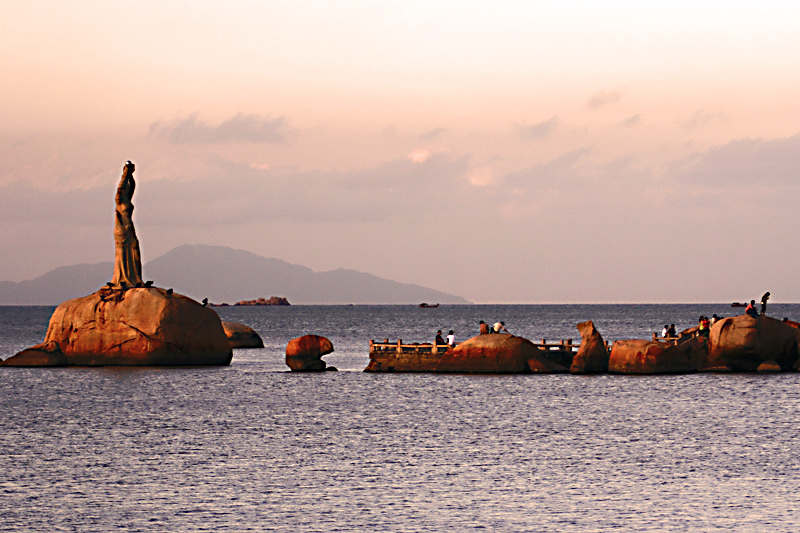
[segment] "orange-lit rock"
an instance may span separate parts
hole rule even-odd
[[[263,348],[264,346],[262,339],[255,330],[241,323],[223,321],[222,326],[232,348]]]
[[[543,352],[529,340],[509,334],[487,334],[476,336],[461,343],[451,350],[444,353],[436,369],[437,372],[469,373],[518,373],[567,371],[564,367],[546,358]]]
[[[577,353],[573,358],[569,371],[573,373],[598,373],[608,371],[609,357],[609,353],[604,340],[601,335],[597,330],[591,320],[577,324],[577,328],[581,335],[581,344]]]
[[[608,371],[612,373],[637,374],[685,373],[694,371],[688,356],[677,346],[669,346],[653,341],[635,339],[633,340],[621,340],[614,343],[610,354]]]
[[[757,371],[761,373],[778,372],[783,371],[779,364],[774,361],[765,361],[758,366]]]
[[[56,342],[45,342],[22,351],[9,358],[0,364],[4,366],[19,367],[43,367],[64,366],[68,366],[68,361],[60,349]]]
[[[286,348],[286,363],[292,371],[323,371],[327,369],[326,362],[321,359],[321,357],[334,351],[332,343],[329,339],[316,335],[306,335],[290,340]]]
[[[56,343],[70,365],[87,366],[125,365],[161,366],[166,365],[227,365],[231,361],[232,351],[217,313],[187,297],[174,293],[170,295],[163,289],[153,287],[122,290],[103,289],[91,295],[67,301],[58,306],[51,317],[44,344]]]
[[[778,364],[782,370],[791,370],[798,361],[798,340],[799,330],[783,322],[764,315],[754,317],[745,314],[719,320],[712,327],[710,331],[708,354],[708,363],[712,365],[721,363],[725,363],[735,371],[754,372],[764,361],[772,361]]]

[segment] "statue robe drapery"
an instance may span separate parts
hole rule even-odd
[[[123,282],[129,287],[134,287],[138,284],[143,282],[142,277],[141,258],[139,244],[132,219],[133,209],[132,198],[135,188],[135,182],[133,176],[135,165],[129,161],[124,167],[122,176],[115,196],[116,205],[114,235],[115,249],[114,276],[112,282],[115,286],[121,286]]]

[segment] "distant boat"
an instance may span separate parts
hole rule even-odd
[[[744,303],[734,302],[731,305],[731,307],[746,307],[747,304]]]
[[[437,308],[439,307],[439,303],[434,304],[422,303],[418,305],[421,308]]]

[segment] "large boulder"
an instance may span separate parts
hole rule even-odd
[[[577,353],[573,358],[572,363],[569,369],[571,373],[600,373],[608,371],[609,357],[608,349],[604,340],[601,335],[597,330],[591,320],[576,324],[581,336],[581,344]]]
[[[223,321],[222,324],[224,331],[232,348],[263,348],[264,346],[262,339],[255,330],[248,326],[240,323],[234,322]]]
[[[673,345],[669,346],[653,341],[635,339],[616,341],[612,347],[607,370],[612,373],[637,374],[687,373],[695,370],[688,356],[679,346]]]
[[[9,358],[5,361],[0,363],[1,366],[20,367],[57,367],[68,366],[68,360],[61,351],[57,342],[45,342],[22,351]]]
[[[227,365],[231,361],[232,351],[216,312],[187,297],[159,288],[142,288],[125,289],[103,289],[93,294],[65,302],[58,306],[51,317],[44,344],[56,343],[69,365],[90,366],[121,365],[125,366],[204,365]],[[29,350],[41,351],[42,344]],[[24,351],[17,355],[30,358]]]
[[[331,341],[325,337],[314,335],[307,335],[290,340],[286,348],[286,363],[292,371],[324,371],[328,369],[326,363],[321,357],[334,351],[333,345]]]
[[[708,360],[710,364],[725,363],[735,371],[755,372],[764,361],[772,361],[778,364],[782,370],[791,370],[798,361],[798,330],[790,325],[765,315],[755,317],[746,314],[718,320],[711,328],[709,341]]]
[[[436,369],[437,372],[465,373],[542,373],[567,372],[566,368],[547,358],[539,348],[527,339],[509,334],[488,334],[476,336],[461,343],[454,348],[444,353]]]

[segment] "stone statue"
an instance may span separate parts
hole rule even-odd
[[[115,287],[135,287],[143,282],[139,244],[132,219],[133,210],[132,197],[134,193],[135,185],[133,174],[135,167],[131,161],[126,161],[115,199],[116,205],[114,235],[115,243],[115,252],[114,275],[112,282]]]

